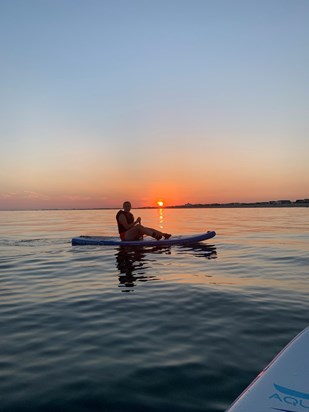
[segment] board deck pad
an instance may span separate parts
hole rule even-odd
[[[290,412],[302,412],[309,411],[309,327],[307,327],[288,344],[260,374],[236,400],[226,412],[273,412],[277,411]]]
[[[162,239],[158,241],[150,237],[146,237],[142,240],[130,241],[122,241],[119,237],[101,236],[84,236],[74,237],[72,240],[72,245],[91,245],[114,246],[165,246],[180,245],[192,243],[196,243],[201,241],[213,238],[217,233],[214,231],[209,231],[207,232],[193,235],[183,236],[172,236],[168,239]]]

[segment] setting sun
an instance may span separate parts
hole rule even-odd
[[[160,207],[163,207],[164,205],[163,201],[159,200],[161,201],[157,201],[157,205]]]

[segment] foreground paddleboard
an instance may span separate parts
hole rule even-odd
[[[216,234],[215,231],[208,231],[208,232],[195,235],[185,236],[173,236],[168,239],[163,239],[158,241],[152,238],[147,237],[142,240],[132,241],[121,241],[119,237],[96,236],[84,236],[74,237],[72,240],[72,245],[87,245],[120,246],[162,246],[181,245],[190,243],[194,243],[213,238]]]
[[[302,412],[309,411],[309,326],[291,341],[275,358],[258,376],[239,397],[226,412],[261,412],[272,411],[295,412]]]

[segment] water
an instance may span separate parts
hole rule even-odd
[[[124,249],[117,247],[70,246],[71,237],[82,234],[115,235],[115,211],[56,211],[0,212],[0,331],[0,411],[67,411],[81,412],[106,411],[189,412],[196,411],[216,412],[224,410],[288,341],[309,324],[308,281],[309,253],[309,209],[301,208],[273,209],[240,209],[134,210],[135,216],[142,215],[143,223],[177,234],[186,234],[215,229],[218,236],[199,245],[165,248]]]

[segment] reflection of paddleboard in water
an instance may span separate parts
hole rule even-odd
[[[186,236],[173,236],[168,239],[156,240],[152,238],[147,237],[142,240],[128,241],[123,241],[118,238],[120,237],[96,236],[82,236],[76,237],[72,239],[72,245],[92,245],[115,246],[165,246],[180,245],[199,242],[205,240],[213,238],[216,234],[215,231],[209,231],[204,233]]]
[[[309,326],[291,341],[257,377],[232,405],[226,412],[252,412],[271,411],[300,412],[309,411]]]

